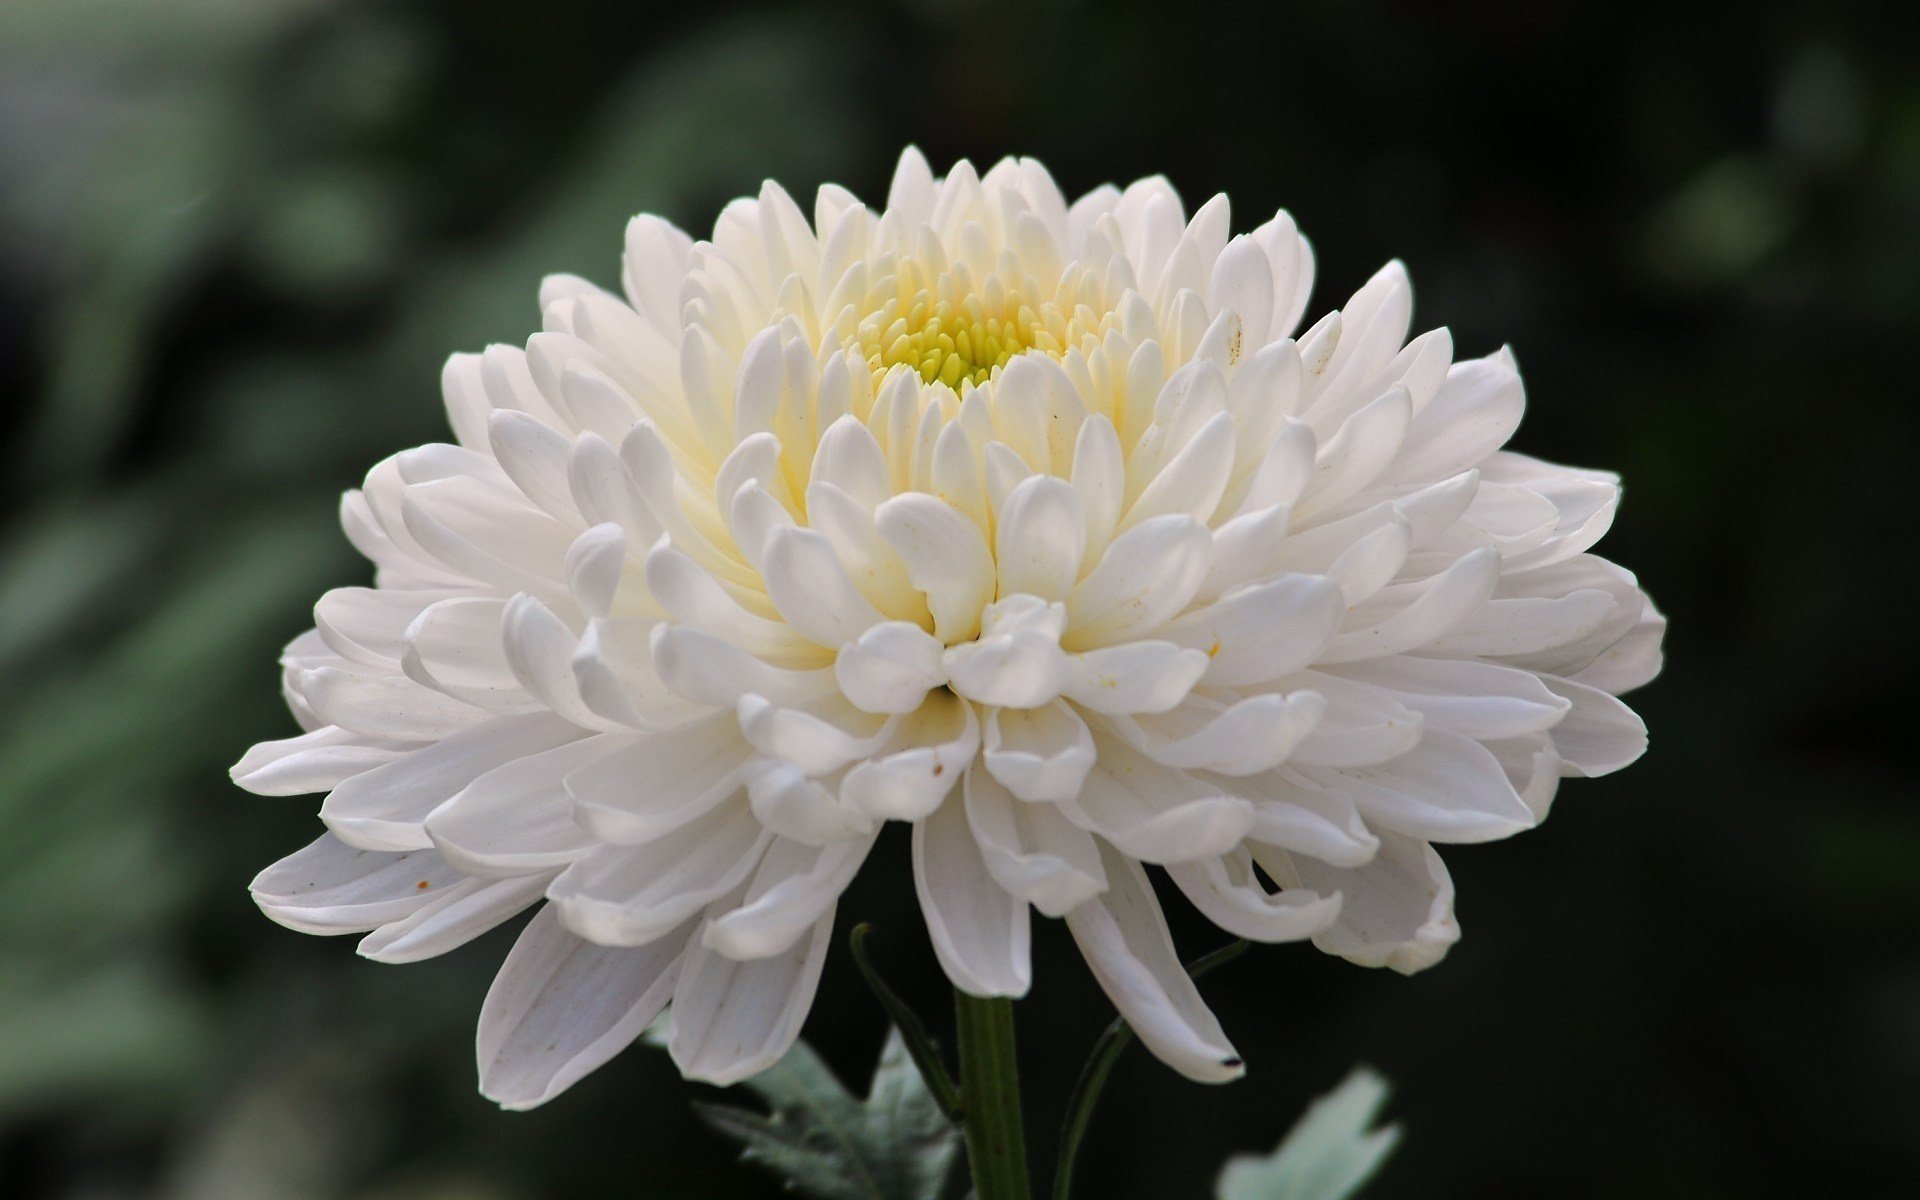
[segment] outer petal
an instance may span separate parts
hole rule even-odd
[[[622,1050],[659,1014],[671,996],[691,924],[643,948],[623,949],[594,945],[564,930],[549,906],[530,922],[501,967],[481,1009],[476,1047],[482,1093],[509,1109],[529,1109],[547,1101]]]
[[[761,1072],[783,1057],[797,1037],[816,990],[832,930],[832,910],[827,911],[799,944],[773,956],[742,963],[729,958],[698,942],[689,951],[674,993],[674,1019],[669,1049],[684,1077],[724,1086]],[[737,906],[734,901],[721,901],[716,910],[726,912]]]
[[[588,732],[556,716],[545,714],[496,718],[345,781],[321,806],[321,816],[338,837],[364,848],[384,850],[423,849],[431,844],[423,824],[430,812],[481,775],[516,760],[579,739]]]
[[[508,877],[559,868],[594,847],[594,837],[573,820],[574,804],[566,789],[565,778],[577,768],[605,756],[619,744],[618,739],[602,736],[575,742],[510,762],[478,778],[427,817],[427,832],[444,857],[469,874],[488,877]]]
[[[916,889],[935,952],[948,977],[963,991],[980,996],[1024,996],[1032,980],[1029,959],[1029,906],[999,886],[969,828],[963,805],[945,804],[914,826],[913,855]]]
[[[1297,883],[1324,894],[1340,892],[1345,900],[1338,920],[1312,939],[1318,948],[1363,966],[1387,966],[1408,975],[1438,963],[1461,934],[1453,913],[1454,886],[1440,857],[1425,841],[1383,831],[1380,851],[1370,863],[1353,869],[1334,868],[1305,857],[1255,853],[1262,867],[1282,883]]]
[[[1188,1077],[1201,1082],[1225,1082],[1244,1074],[1244,1066],[1178,958],[1158,903],[1140,866],[1126,857],[1104,846],[1102,852],[1109,890],[1066,914],[1067,925],[1104,991],[1147,1046],[1158,1057]]]
[[[1252,855],[1243,847],[1222,856],[1167,867],[1169,877],[1205,916],[1223,929],[1238,936],[1269,943],[1298,940],[1323,930],[1337,918],[1341,904],[1340,895],[1323,896],[1301,889],[1285,889],[1271,894],[1255,872]]]
[[[328,833],[301,850],[263,870],[249,886],[257,905],[273,920],[302,932],[325,934],[363,932],[408,917],[463,881],[462,875],[429,849],[392,853],[359,849]]]
[[[633,845],[659,838],[711,810],[742,787],[754,751],[740,735],[734,714],[722,712],[683,729],[634,738],[608,756],[572,772],[565,779],[565,789],[573,801],[575,821],[603,841]]]
[[[555,879],[548,891],[563,923],[573,932],[603,945],[642,945],[655,940],[740,884],[751,874],[771,837],[736,803],[650,843],[634,847],[607,846],[582,858]]]
[[[539,900],[548,879],[543,874],[498,880],[474,879],[447,891],[437,900],[402,921],[383,926],[360,941],[356,952],[367,958],[384,963],[407,963],[431,958],[463,945],[521,912]]]

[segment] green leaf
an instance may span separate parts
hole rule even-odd
[[[762,1166],[785,1179],[790,1189],[818,1200],[938,1200],[944,1193],[960,1143],[960,1132],[948,1121],[916,1069],[897,1030],[891,1029],[866,1099],[851,1095],[810,1048],[800,1043],[776,1066],[743,1084],[770,1105],[766,1114],[728,1105],[698,1105],[698,1111],[710,1125],[744,1145],[742,1160]]]
[[[1369,1130],[1387,1094],[1388,1083],[1370,1069],[1357,1067],[1337,1089],[1315,1101],[1270,1156],[1238,1155],[1225,1165],[1217,1186],[1218,1200],[1345,1200],[1371,1179],[1399,1141],[1400,1128],[1391,1125]]]

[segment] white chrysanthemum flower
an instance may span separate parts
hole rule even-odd
[[[1036,161],[1005,160],[982,177],[963,161],[943,180],[909,150],[880,213],[827,185],[809,219],[776,184],[725,208],[708,243],[646,215],[627,228],[624,299],[567,276],[543,284],[544,328],[526,346],[453,357],[442,381],[457,444],[423,446],[380,463],[342,505],[347,535],[377,566],[376,586],[330,591],[285,656],[287,695],[307,734],[254,748],[233,774],[262,794],[331,791],[320,812],[330,832],[255,880],[257,902],[279,922],[314,933],[364,932],[367,957],[402,962],[442,953],[545,898],[500,971],[479,1018],[482,1088],[509,1107],[539,1104],[615,1053],[671,1004],[673,1057],[688,1076],[725,1083],[769,1067],[795,1039],[817,984],[838,898],[888,820],[910,821],[917,892],[939,961],[961,990],[1017,996],[1029,988],[1029,910],[1065,919],[1098,980],[1154,1053],[1197,1080],[1232,1078],[1240,1061],[1180,966],[1142,864],[1153,864],[1228,933],[1269,942],[1304,939],[1357,963],[1415,971],[1439,960],[1456,937],[1451,884],[1433,843],[1495,840],[1537,823],[1562,776],[1614,771],[1643,752],[1644,726],[1615,696],[1656,674],[1663,623],[1629,573],[1587,552],[1613,518],[1617,479],[1503,452],[1524,402],[1508,353],[1456,363],[1444,329],[1407,341],[1411,291],[1398,263],[1298,336],[1313,257],[1286,214],[1233,238],[1224,196],[1189,217],[1162,178],[1068,202]]]

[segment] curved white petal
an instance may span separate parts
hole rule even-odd
[[[983,760],[986,771],[1016,796],[1031,802],[1068,801],[1079,795],[1081,787],[1095,763],[1096,753],[1092,735],[1085,722],[1065,703],[1056,701],[1036,709],[988,709],[984,723]]]
[[[1061,916],[1106,888],[1106,875],[1093,837],[1064,819],[1053,805],[1021,802],[986,771],[971,769],[964,782],[964,805],[971,831],[985,865],[1003,890],[1051,917]]]
[[[769,846],[737,907],[713,913],[700,935],[704,944],[727,957],[743,961],[770,957],[787,951],[831,909],[872,848],[873,837],[815,847],[779,838]]]
[[[1324,929],[1338,917],[1341,904],[1340,895],[1323,896],[1296,888],[1269,892],[1255,870],[1252,855],[1243,847],[1221,856],[1167,866],[1168,875],[1201,913],[1227,932],[1256,941],[1272,943],[1304,939]]]
[[[443,857],[468,874],[491,878],[518,876],[562,867],[598,844],[593,835],[574,821],[574,803],[564,782],[572,772],[602,758],[619,747],[619,740],[602,734],[519,758],[481,775],[426,817],[426,832]]]
[[[1031,984],[1029,906],[1000,887],[971,831],[963,805],[943,805],[914,826],[912,847],[916,890],[935,953],[949,979],[961,990],[976,996],[1023,996]]]
[[[431,746],[354,777],[337,786],[321,805],[321,817],[335,834],[348,843],[370,850],[422,850],[431,844],[423,823],[433,810],[483,774],[514,761],[580,739],[588,732],[556,716],[543,713],[516,717],[501,717],[445,738]]]
[[[502,879],[473,879],[444,892],[439,898],[400,921],[388,924],[368,934],[357,946],[358,954],[375,961],[395,964],[422,961],[453,950],[505,922],[540,900],[548,878],[538,874]]]
[[[1338,869],[1302,856],[1258,855],[1262,867],[1279,882],[1304,886],[1326,895],[1337,891],[1344,897],[1341,912],[1333,924],[1312,938],[1316,947],[1362,966],[1387,967],[1409,975],[1438,963],[1461,935],[1453,913],[1454,886],[1439,855],[1423,840],[1382,832],[1380,852],[1364,866]]]
[[[1185,1076],[1200,1082],[1225,1082],[1244,1074],[1244,1065],[1179,961],[1150,885],[1139,865],[1103,846],[1102,855],[1109,889],[1066,914],[1067,925],[1103,990],[1152,1053]]]
[[[364,932],[408,917],[462,883],[464,876],[430,849],[384,852],[357,848],[328,833],[306,847],[260,872],[249,886],[255,902],[273,920],[303,932],[329,934]]]
[[[664,935],[743,882],[753,870],[771,838],[741,806],[731,804],[655,840],[636,846],[606,846],[579,859],[552,882],[547,892],[564,926],[600,945],[644,945]]]
[[[541,910],[524,930],[498,972],[481,1008],[476,1044],[481,1092],[507,1109],[528,1109],[546,1102],[624,1049],[659,1015],[673,992],[690,925],[645,947],[629,949],[598,946],[564,930],[550,906]]]
[[[939,807],[980,749],[982,738],[980,722],[973,705],[950,694],[931,698],[911,715],[901,719],[887,745],[849,769],[841,784],[841,796],[847,803],[879,819],[919,821]]]
[[[818,984],[832,930],[832,910],[827,911],[797,945],[772,956],[745,961],[730,959],[698,941],[689,949],[673,994],[674,1016],[669,1051],[685,1077],[724,1086],[759,1073],[782,1058],[795,1041]],[[724,900],[716,907],[730,912],[734,905]]]
[[[914,587],[924,594],[935,623],[935,635],[949,646],[972,637],[979,631],[982,612],[996,590],[995,568],[985,539],[978,526],[947,504],[931,496],[915,493],[896,497],[881,505],[874,516],[878,533],[902,558]]]
[[[603,842],[635,845],[658,838],[706,813],[743,787],[754,753],[739,733],[733,714],[724,711],[681,729],[629,739],[605,757],[571,771],[563,781],[572,803],[574,820]]]

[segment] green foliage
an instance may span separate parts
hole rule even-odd
[[[1224,1166],[1217,1187],[1217,1200],[1343,1200],[1354,1195],[1375,1174],[1401,1138],[1398,1125],[1369,1129],[1388,1093],[1387,1081],[1366,1068],[1356,1068],[1336,1090],[1316,1100],[1270,1156],[1237,1155]]]
[[[769,1104],[766,1115],[726,1105],[701,1105],[700,1112],[711,1125],[744,1146],[743,1160],[763,1167],[786,1179],[788,1188],[818,1200],[938,1200],[945,1195],[961,1138],[922,1079],[897,1029],[890,1031],[866,1099],[853,1097],[809,1047],[801,1042],[776,1066],[742,1085]]]

